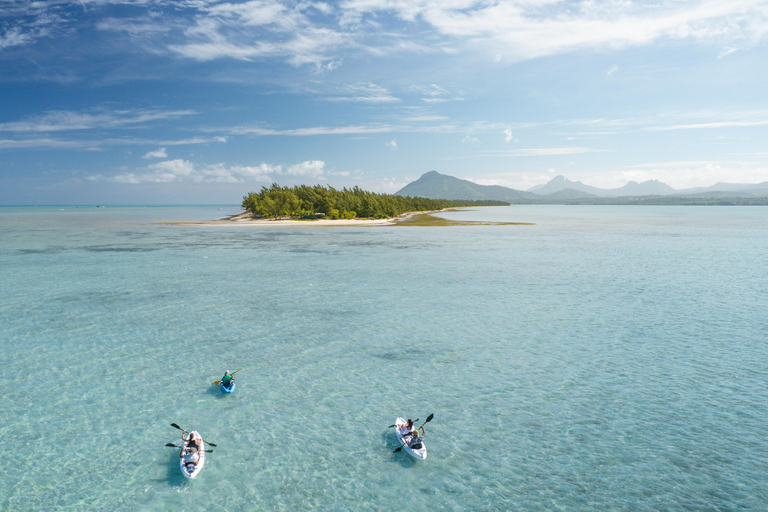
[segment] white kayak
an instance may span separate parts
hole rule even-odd
[[[419,449],[412,449],[405,441],[400,431],[406,425],[406,421],[402,418],[398,417],[395,423],[396,432],[398,440],[403,447],[403,451],[407,452],[412,458],[419,460],[425,460],[427,456],[427,450],[423,440]],[[411,436],[405,436],[408,438]]]
[[[192,431],[189,435],[194,434],[201,441],[196,463],[189,463],[196,458],[189,453],[189,449],[185,447],[181,449],[180,466],[182,474],[187,478],[195,478],[203,468],[205,463],[205,450],[201,435],[196,431]]]

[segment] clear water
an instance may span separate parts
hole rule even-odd
[[[0,510],[523,510],[765,510],[768,506],[768,320],[768,207],[604,207],[524,206],[447,213],[450,218],[536,222],[534,226],[276,228],[163,225],[155,221],[221,218],[237,208],[0,208],[0,435],[5,457],[0,469]],[[163,445],[180,440],[171,422],[195,429],[217,445],[197,480],[185,480],[178,470],[178,451]],[[418,463],[399,452],[391,425],[397,415],[424,419],[432,412],[436,418],[426,426],[429,459]],[[237,392],[225,396],[212,384],[227,369],[239,369]]]

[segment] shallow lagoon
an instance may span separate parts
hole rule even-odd
[[[212,508],[283,510],[556,510],[763,509],[767,507],[768,331],[764,305],[768,302],[768,208],[752,207],[517,206],[445,213],[452,219],[536,223],[532,226],[274,228],[164,225],[155,222],[221,218],[236,207],[0,208],[0,348],[3,354],[0,435],[11,462],[0,469],[0,510],[208,510]],[[196,429],[218,446],[197,481],[187,481],[179,474],[177,450],[162,446],[179,438],[171,422]],[[397,415],[423,418],[436,414],[427,426],[429,459],[416,464],[400,451],[390,426]],[[212,384],[224,371],[240,368],[237,393],[225,396]]]

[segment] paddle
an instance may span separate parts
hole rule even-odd
[[[243,369],[244,368],[240,368],[231,374],[229,375],[233,375]],[[219,385],[221,381],[214,381],[215,386],[216,385]]]
[[[394,425],[390,425],[389,427],[386,428],[392,428],[396,426],[396,424],[392,424]],[[415,422],[416,422],[420,419],[418,417],[416,420],[412,420]]]
[[[429,422],[434,418],[434,414],[430,414],[427,418],[426,420],[419,428],[424,427],[422,426]],[[393,453],[396,453],[400,451],[405,446],[407,446],[404,444],[400,446],[400,447],[393,451]]]
[[[174,423],[171,423],[171,426],[177,429],[184,431],[181,427]],[[204,440],[203,440],[205,444],[216,447],[217,445],[213,443],[208,442]]]
[[[178,446],[171,443],[168,443],[164,446],[168,447],[181,448],[185,448],[182,446]],[[205,450],[204,453],[207,454],[213,453],[213,450]]]

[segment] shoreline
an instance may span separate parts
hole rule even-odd
[[[422,214],[429,214],[455,210],[453,207],[448,209],[414,212],[407,212],[395,217],[380,219],[317,219],[299,220],[287,218],[270,219],[258,218],[253,218],[250,213],[246,212],[217,220],[203,221],[162,222],[162,224],[183,225],[236,225],[259,226],[272,226],[276,227],[291,226],[392,226],[408,220],[413,217]]]
[[[246,212],[230,216],[223,219],[207,221],[192,221],[162,222],[158,224],[175,225],[207,225],[230,226],[234,225],[251,226],[270,226],[274,227],[297,226],[329,227],[344,226],[405,226],[424,227],[447,226],[490,225],[535,225],[535,223],[517,222],[469,221],[458,221],[433,216],[434,213],[460,211],[455,207],[438,210],[407,212],[395,217],[380,219],[315,219],[299,220],[287,218],[273,219],[253,218],[251,214]]]

